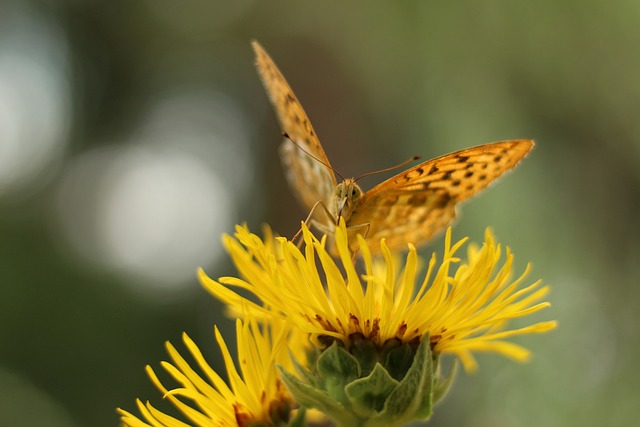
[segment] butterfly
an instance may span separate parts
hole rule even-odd
[[[357,250],[356,234],[362,234],[372,253],[380,251],[380,238],[384,238],[390,250],[406,250],[408,242],[418,246],[427,242],[446,227],[456,217],[456,206],[461,202],[474,196],[515,166],[533,149],[534,141],[526,139],[506,140],[468,148],[426,161],[390,178],[365,193],[352,177],[338,183],[333,169],[307,116],[297,98],[274,62],[258,42],[253,41],[252,45],[256,55],[256,67],[279,120],[285,138],[280,147],[280,155],[289,185],[303,206],[310,211],[308,221],[321,232],[332,236],[339,218],[344,218],[349,234],[349,244],[352,250]]]

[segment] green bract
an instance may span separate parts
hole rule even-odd
[[[428,335],[418,344],[399,344],[381,350],[367,344],[365,340],[357,341],[348,351],[335,342],[318,356],[312,373],[298,365],[299,377],[281,369],[283,381],[296,401],[303,406],[309,408],[317,408],[332,418],[341,426],[355,426],[368,427],[401,425],[413,420],[427,420],[432,412],[432,407],[445,393],[451,382],[454,370],[444,380],[439,373],[439,357],[431,352]]]

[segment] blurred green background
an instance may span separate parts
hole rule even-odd
[[[233,324],[194,278],[197,265],[215,277],[235,272],[220,245],[220,236],[245,220],[256,232],[265,221],[281,234],[292,236],[304,214],[287,189],[276,152],[281,132],[254,69],[250,40],[258,38],[279,65],[307,111],[335,168],[347,176],[387,167],[418,153],[425,158],[500,139],[535,138],[538,147],[516,172],[465,207],[453,234],[480,240],[487,225],[515,251],[518,269],[532,260],[535,276],[552,285],[551,308],[535,318],[560,320],[557,332],[517,340],[534,351],[534,359],[525,366],[493,355],[480,356],[480,372],[460,375],[447,400],[436,408],[432,426],[598,426],[633,425],[640,396],[639,294],[640,128],[640,4],[636,1],[412,1],[408,2],[186,1],[1,1],[0,12],[0,426],[111,426],[117,424],[116,406],[133,410],[135,397],[161,401],[142,369],[166,359],[163,342],[169,339],[181,349],[180,332],[187,331],[220,369],[212,324],[218,323],[232,342]],[[365,190],[385,178],[376,175],[361,181]],[[441,238],[423,250],[426,254],[441,247]]]

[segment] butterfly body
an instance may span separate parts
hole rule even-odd
[[[348,223],[354,211],[357,207],[362,196],[363,192],[354,179],[348,178],[336,186],[330,204],[335,219],[342,217]]]
[[[348,228],[351,249],[357,249],[356,235],[361,233],[373,253],[380,249],[380,239],[385,238],[389,249],[406,249],[408,243],[419,245],[431,239],[455,218],[457,205],[477,194],[519,163],[535,145],[532,140],[521,139],[501,141],[469,148],[426,161],[390,178],[364,193],[353,178],[348,178],[338,183],[328,159],[308,118],[290,87],[270,57],[257,42],[253,42],[258,70],[286,137],[280,148],[280,154],[289,184],[302,205],[310,211],[309,220],[317,229],[331,237],[340,218],[344,219]]]
[[[337,184],[327,204],[322,201],[316,202],[311,208],[311,212],[309,216],[309,220],[313,226],[329,236],[333,235],[336,225],[341,217],[348,225],[352,215],[364,193],[353,178],[348,178]],[[321,217],[327,220],[319,220],[320,214],[324,214]],[[362,227],[368,227],[368,224],[363,224]]]

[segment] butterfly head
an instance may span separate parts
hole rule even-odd
[[[336,217],[342,217],[348,220],[359,201],[362,196],[363,192],[357,184],[354,179],[346,179],[336,186],[333,195],[333,207]]]

